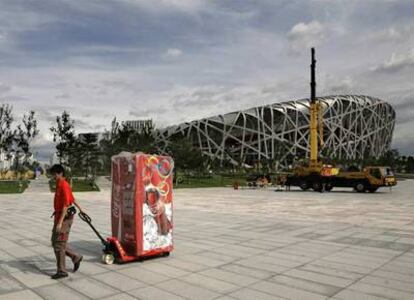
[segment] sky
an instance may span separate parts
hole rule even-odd
[[[317,65],[317,95],[360,94],[377,97],[390,103],[396,111],[397,116],[392,148],[399,148],[402,154],[414,155],[414,17],[414,0],[346,0],[342,1],[326,0],[313,1],[277,0],[74,0],[0,0],[0,103],[11,103],[17,123],[28,110],[35,110],[39,123],[40,133],[34,144],[34,151],[40,160],[48,160],[54,146],[49,128],[53,126],[57,115],[66,110],[74,120],[76,133],[104,131],[115,116],[119,121],[152,118],[158,128],[215,115],[262,105],[309,97],[309,79],[310,47],[316,47]]]

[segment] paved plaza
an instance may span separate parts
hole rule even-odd
[[[49,276],[55,272],[55,259],[50,243],[52,203],[53,194],[48,191],[45,179],[33,183],[23,195],[0,195],[0,300],[81,299],[115,299],[119,300],[138,299],[255,299],[414,299],[414,180],[401,181],[393,190],[383,189],[374,194],[360,194],[345,190],[322,194],[295,190],[284,192],[271,189],[249,190],[234,190],[230,188],[180,189],[175,191],[174,232],[175,250],[167,257],[119,265],[105,265],[100,262],[101,244],[88,225],[77,218],[71,231],[70,244],[85,256],[79,271],[60,281],[51,280]],[[79,193],[75,195],[104,237],[110,235],[110,186],[104,179],[100,179],[102,191],[98,193]],[[71,270],[72,265],[68,259],[67,264]]]

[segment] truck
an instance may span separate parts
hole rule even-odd
[[[381,187],[391,187],[398,184],[391,168],[386,166],[367,166],[361,171],[343,171],[330,164],[324,164],[319,158],[318,148],[324,144],[323,137],[322,105],[316,97],[316,89],[315,72],[316,66],[315,53],[315,49],[311,47],[311,78],[310,85],[311,89],[310,106],[310,157],[308,165],[298,165],[294,167],[293,173],[285,176],[281,179],[287,187],[294,186],[298,186],[303,190],[312,189],[319,192],[330,191],[335,187],[351,187],[358,192],[362,193],[367,191],[372,193]]]
[[[303,190],[307,190],[311,189],[319,192],[330,191],[335,187],[351,187],[357,192],[362,193],[367,192],[374,193],[381,187],[391,187],[396,185],[395,175],[390,167],[382,166],[367,166],[361,171],[342,171],[329,165],[325,165],[319,172],[313,169],[310,173],[308,168],[296,168],[293,174],[286,175],[285,186],[298,186]]]

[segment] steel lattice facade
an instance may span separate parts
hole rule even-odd
[[[165,145],[172,136],[183,135],[192,141],[193,145],[197,146],[204,155],[221,162],[229,162],[235,165],[252,165],[258,162],[267,161],[278,169],[287,167],[294,160],[299,157],[309,157],[309,98],[292,101],[272,104],[225,114],[172,126],[158,131],[157,136],[158,142]],[[336,96],[318,97],[323,109],[324,145],[320,151],[338,158],[351,159],[360,159],[370,157],[379,157],[390,149],[395,120],[395,110],[387,103],[374,97],[355,95],[334,95]]]

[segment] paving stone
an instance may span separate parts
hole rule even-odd
[[[11,275],[25,286],[30,288],[34,288],[45,285],[49,285],[57,283],[57,281],[52,279],[51,279],[49,274],[42,273],[38,271],[33,271],[29,272],[15,272],[11,273]]]
[[[286,298],[284,298],[278,297],[274,295],[265,293],[255,290],[247,288],[244,288],[237,291],[230,294],[229,293],[230,296],[236,298],[234,299],[247,300],[253,300],[251,299],[260,300],[276,300],[280,299],[281,300]]]
[[[103,265],[98,264],[95,262],[88,262],[84,255],[84,259],[81,263],[78,272],[83,274],[86,275],[93,275],[102,273],[107,272],[107,269],[102,266]],[[67,267],[69,270],[71,269],[73,265],[71,261],[67,260]]]
[[[180,257],[181,260],[187,261],[203,265],[210,267],[218,267],[224,264],[224,262],[223,261],[210,258],[201,256],[200,255],[196,255],[192,254],[194,255],[185,255]]]
[[[322,267],[334,269],[338,270],[342,270],[361,274],[366,274],[370,273],[373,269],[371,268],[359,266],[343,263],[334,262],[322,259],[318,260],[314,260],[310,265],[314,265]]]
[[[389,287],[386,287],[359,282],[348,287],[349,289],[358,291],[363,293],[372,295],[385,298],[393,299],[410,300],[414,299],[414,294],[412,293],[405,292],[394,289],[390,289]]]
[[[326,297],[319,294],[314,293],[291,287],[273,282],[261,281],[261,282],[251,285],[249,288],[264,292],[280,297],[295,300],[301,300],[305,299],[310,300],[317,300],[326,299]]]
[[[192,284],[206,288],[224,294],[228,293],[235,290],[239,289],[239,287],[235,285],[228,282],[210,277],[195,273],[190,275],[181,277],[180,280],[184,281],[190,284]]]
[[[93,280],[94,279],[103,283],[107,285],[115,288],[122,291],[128,291],[134,289],[140,288],[146,286],[146,284],[140,281],[134,279],[130,277],[120,274],[117,272],[108,272],[106,273],[100,274],[93,276]]]
[[[380,269],[371,273],[370,275],[374,276],[388,279],[392,279],[397,280],[401,282],[406,282],[410,283],[414,285],[414,277],[413,275],[409,275],[393,272],[381,269]]]
[[[41,297],[32,291],[28,290],[25,290],[21,291],[4,294],[0,294],[0,300],[23,300],[21,299],[28,300],[43,300]]]
[[[153,262],[155,263],[147,264],[143,264],[142,267],[143,268],[150,271],[154,272],[173,278],[181,277],[189,274],[189,272],[175,267],[170,266],[164,263],[158,262]]]
[[[306,257],[304,256],[300,256],[292,254],[288,254],[281,252],[271,252],[267,254],[267,255],[271,257],[276,257],[276,258],[284,260],[293,261],[303,264],[307,263],[313,260],[313,258]]]
[[[181,300],[186,299],[184,298],[179,296],[168,292],[158,288],[156,287],[151,286],[143,288],[142,288],[129,291],[128,293],[135,297],[139,299],[146,300]]]
[[[411,238],[400,238],[396,241],[399,243],[408,244],[410,244],[414,246],[414,236]]]
[[[202,255],[202,256],[216,260],[222,261],[225,264],[233,262],[237,260],[238,260],[238,258],[230,255],[226,255],[221,253],[217,253],[213,251],[203,251],[202,253],[198,253],[195,255]]]
[[[205,300],[214,299],[220,296],[220,294],[204,288],[179,280],[174,279],[169,281],[161,283],[156,286],[162,289],[181,296],[185,298],[201,300]]]
[[[67,299],[74,300],[82,300],[91,299],[84,295],[83,295],[75,290],[66,286],[61,283],[57,283],[59,284],[48,285],[50,286],[44,286],[34,289],[34,291],[38,294],[45,300]],[[64,282],[63,279],[62,282]]]
[[[170,279],[170,278],[161,274],[147,270],[143,268],[140,266],[134,266],[136,267],[132,267],[125,269],[117,271],[119,273],[130,277],[148,284],[154,284],[165,281]]]
[[[261,261],[260,259],[256,258],[251,258],[249,259],[245,259],[237,261],[236,263],[243,266],[254,269],[257,269],[270,272],[274,274],[282,273],[290,269],[290,267],[282,266],[274,264],[272,264],[268,262]]]
[[[221,280],[240,286],[240,287],[247,286],[253,283],[258,281],[259,279],[253,277],[247,276],[242,275],[231,272],[218,269],[211,269],[199,272],[199,274],[207,276]]]
[[[229,296],[221,296],[223,297],[219,297],[213,300],[232,300],[237,299]]]
[[[130,295],[125,293],[120,293],[122,294],[118,294],[111,296],[103,298],[100,299],[104,300],[134,300],[138,299]]]
[[[175,260],[171,260],[164,262],[167,264],[178,268],[184,270],[192,272],[195,272],[207,269],[209,268],[208,266],[200,264],[182,260],[180,259],[173,259]]]
[[[278,276],[272,277],[271,281],[288,286],[299,289],[319,294],[327,296],[332,296],[342,289],[342,288],[335,286],[314,281],[311,281],[303,279],[297,278],[281,275],[276,275]]]
[[[0,275],[0,295],[3,294],[9,293],[15,291],[21,290],[24,288],[23,285],[18,282],[18,281],[8,274],[4,274]]]
[[[239,265],[237,264],[229,264],[221,267],[221,270],[222,269],[235,273],[260,279],[266,279],[271,277],[276,274],[273,272],[266,271]]]
[[[310,264],[308,264],[301,267],[297,269],[307,271],[318,273],[325,275],[338,277],[341,278],[353,280],[357,280],[364,276],[363,274],[346,271],[336,269],[328,268],[316,265]]]
[[[299,278],[328,285],[339,287],[345,287],[352,283],[353,281],[339,277],[331,276],[313,272],[295,269],[284,273],[284,275],[286,275],[292,277]]]
[[[386,246],[386,248],[395,250],[404,251],[408,251],[414,249],[414,245],[410,243],[393,242]]]
[[[89,297],[95,299],[99,299],[106,296],[112,295],[119,292],[114,289],[101,282],[95,280],[90,278],[82,278],[80,279],[65,281],[64,284]]]
[[[409,292],[414,294],[414,284],[394,279],[378,277],[369,275],[360,280],[360,282],[377,285],[393,289]]]
[[[356,299],[365,300],[383,300],[388,298],[386,298],[380,297],[368,294],[364,294],[364,293],[348,289],[344,289],[346,290],[343,290],[337,294],[331,299],[351,300],[358,300]]]

